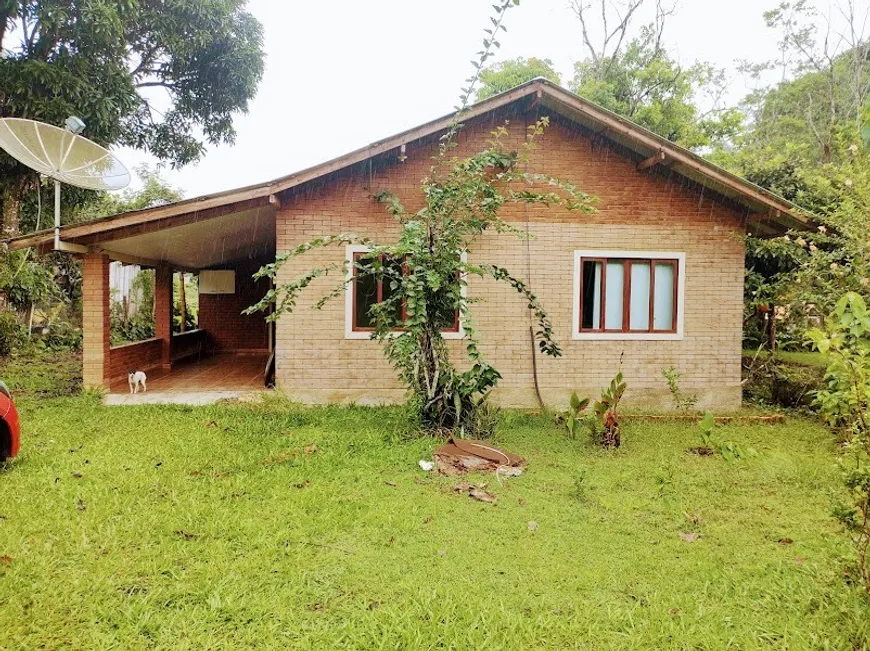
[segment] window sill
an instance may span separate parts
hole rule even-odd
[[[371,340],[373,332],[363,331],[346,331],[344,339],[349,340]],[[448,332],[442,333],[442,338],[445,340],[459,340],[463,339],[465,335],[463,331],[457,332]],[[393,333],[394,336],[400,333]]]
[[[598,341],[678,341],[685,339],[683,333],[593,333],[574,333],[572,339],[575,340]]]

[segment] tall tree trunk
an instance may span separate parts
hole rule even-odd
[[[2,196],[2,238],[15,237],[19,232],[19,215],[21,200],[20,192],[17,186],[4,189]]]
[[[185,275],[182,271],[179,275],[180,280],[179,303],[180,317],[181,315],[180,330],[182,333],[186,331],[187,309],[185,279]]]
[[[772,356],[776,352],[777,342],[776,319],[775,315],[776,311],[775,306],[772,302],[770,305],[770,310],[768,313],[769,324],[768,335],[770,351]]]

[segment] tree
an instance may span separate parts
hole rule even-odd
[[[202,156],[205,146],[234,140],[233,115],[246,111],[263,72],[262,27],[245,8],[246,0],[159,0],[155,2],[85,0],[6,0],[0,2],[0,115],[35,119],[59,125],[70,115],[79,115],[87,124],[85,135],[103,145],[131,146],[180,167]],[[16,234],[22,194],[38,182],[35,174],[2,154],[0,160],[5,235]]]
[[[741,107],[749,119],[746,131],[729,150],[717,152],[714,158],[721,164],[813,212],[825,211],[836,198],[830,184],[831,171],[826,166],[850,165],[853,157],[852,147],[860,142],[870,90],[870,40],[864,30],[864,17],[857,14],[855,3],[850,0],[839,6],[842,29],[834,30],[832,16],[822,14],[802,0],[782,3],[777,9],[764,13],[768,26],[780,32],[780,55],[778,59],[757,64],[744,63],[742,69],[756,79],[773,70],[779,70],[780,81],[772,86],[760,88],[744,99]]]
[[[548,122],[545,117],[528,128],[527,139],[520,151],[511,151],[504,145],[505,127],[497,128],[487,148],[465,159],[452,156],[463,117],[481,69],[498,43],[494,35],[501,31],[504,14],[518,0],[502,0],[475,67],[477,72],[468,79],[455,119],[440,141],[437,157],[422,184],[423,208],[411,213],[392,192],[382,191],[377,196],[401,227],[396,241],[382,244],[354,234],[328,235],[304,243],[255,274],[277,281],[280,268],[290,259],[317,248],[352,243],[363,244],[369,251],[355,260],[312,269],[290,283],[279,283],[247,311],[270,310],[271,321],[294,310],[298,296],[316,279],[339,271],[343,279],[316,303],[317,308],[344,294],[348,283],[374,279],[390,289],[382,300],[369,309],[375,326],[373,337],[382,343],[386,355],[410,393],[420,426],[429,432],[458,431],[473,435],[481,433],[478,420],[488,395],[502,376],[484,359],[465,290],[470,275],[507,283],[518,292],[537,322],[536,338],[543,355],[561,355],[548,315],[530,287],[504,268],[487,262],[467,262],[464,255],[485,232],[526,235],[498,217],[504,205],[528,204],[555,205],[571,210],[592,210],[592,199],[575,186],[527,169],[530,154]],[[452,363],[441,331],[458,317],[465,332],[464,347],[470,368],[460,373]]]
[[[383,244],[354,234],[327,236],[308,241],[261,270],[256,277],[268,277],[275,281],[282,266],[290,259],[317,248],[354,243],[364,245],[369,251],[353,262],[314,268],[293,282],[278,285],[249,311],[273,308],[272,320],[294,310],[298,295],[316,279],[339,271],[343,279],[317,303],[317,308],[344,294],[347,284],[371,278],[390,287],[389,296],[369,310],[376,326],[372,336],[384,345],[386,355],[413,396],[422,427],[432,431],[465,429],[466,433],[475,433],[474,420],[483,402],[502,376],[483,359],[465,291],[469,276],[485,277],[512,285],[533,312],[537,326],[537,337],[542,354],[560,356],[548,315],[530,288],[503,267],[481,262],[467,262],[464,255],[486,231],[526,236],[499,217],[500,209],[511,204],[559,205],[570,210],[591,210],[591,199],[571,184],[526,170],[530,152],[549,121],[545,117],[530,127],[525,145],[520,152],[507,150],[502,141],[508,133],[503,126],[496,130],[490,147],[466,159],[446,158],[447,148],[423,182],[424,207],[410,213],[394,194],[384,190],[377,197],[402,227],[397,241]],[[452,364],[441,331],[453,323],[457,314],[465,333],[465,350],[471,368],[459,373]],[[538,186],[549,187],[548,191],[537,191]]]
[[[782,343],[802,345],[805,328],[831,312],[844,291],[851,290],[868,298],[868,251],[864,241],[869,224],[866,214],[870,206],[868,151],[861,138],[870,87],[870,44],[863,30],[865,21],[851,0],[845,0],[836,6],[841,27],[835,29],[832,15],[822,15],[805,1],[787,2],[764,14],[768,26],[780,32],[778,59],[757,64],[742,63],[743,70],[756,80],[773,71],[778,73],[779,82],[752,92],[740,105],[749,120],[744,131],[729,146],[712,153],[713,160],[804,208],[820,231],[794,234],[786,240],[749,240],[747,245],[746,322],[752,331],[746,332],[757,344],[764,339],[756,324],[777,325]]]
[[[641,26],[635,34],[632,23],[645,0],[629,0],[619,3],[602,0],[592,13],[593,5],[583,0],[572,0],[571,5],[581,24],[582,37],[588,56],[575,64],[575,74],[570,86],[572,91],[670,140],[688,148],[699,149],[729,140],[739,131],[742,117],[737,110],[721,108],[721,99],[727,82],[723,72],[703,62],[684,68],[670,56],[663,45],[663,36],[667,19],[675,10],[664,6],[660,0],[656,3],[654,23]],[[592,25],[596,15],[599,19],[603,35],[599,42],[594,39]],[[703,113],[697,105],[703,95],[711,107]]]
[[[831,15],[824,15],[804,0],[783,3],[779,7],[764,14],[767,25],[780,31],[781,59],[775,63],[782,68],[784,78],[790,73],[797,75],[795,80],[781,86],[766,96],[759,119],[782,121],[792,127],[791,138],[800,134],[800,122],[808,132],[801,135],[815,145],[817,161],[828,163],[833,161],[835,142],[845,126],[851,131],[860,127],[862,109],[870,91],[870,43],[864,31],[867,17],[858,15],[855,0],[849,0],[838,8],[847,26],[842,30],[834,30]],[[759,124],[760,131],[765,132],[764,124]]]
[[[560,75],[554,70],[552,61],[548,59],[529,58],[528,60],[522,57],[497,63],[481,71],[480,76],[480,87],[477,92],[477,101],[482,100],[511,89],[536,78],[543,77],[557,84],[561,83]]]

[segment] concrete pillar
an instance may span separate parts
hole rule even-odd
[[[171,267],[161,266],[155,270],[154,300],[155,304],[155,336],[162,340],[162,358],[161,362],[164,369],[171,368],[172,317],[173,309],[173,273]]]
[[[83,313],[83,383],[85,388],[98,389],[108,389],[109,376],[110,336],[110,304],[109,275],[110,261],[107,255],[97,253],[89,253],[84,256],[82,273]]]

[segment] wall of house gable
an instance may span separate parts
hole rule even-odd
[[[585,215],[557,209],[513,207],[502,214],[507,220],[528,225],[533,238],[528,242],[507,236],[486,235],[469,258],[494,262],[529,280],[550,313],[564,354],[560,359],[538,357],[539,384],[547,403],[563,405],[572,390],[595,397],[621,364],[629,385],[628,400],[666,407],[669,395],[660,369],[673,365],[683,373],[683,389],[700,394],[701,406],[730,409],[740,404],[740,357],[742,329],[743,244],[739,237],[745,215],[717,200],[715,196],[666,170],[637,171],[634,162],[618,151],[599,145],[594,149],[589,138],[555,119],[532,157],[530,169],[567,179],[600,199],[598,215]],[[581,249],[673,251],[686,253],[685,336],[681,341],[588,341],[572,339],[574,251]],[[319,311],[308,309],[339,280],[334,274],[317,280],[301,295],[295,313],[282,317],[277,328],[277,382],[294,399],[315,402],[372,402],[401,400],[404,392],[376,342],[345,339],[344,300],[335,300]],[[362,166],[294,196],[277,215],[277,247],[280,254],[315,236],[349,231],[383,240],[396,236],[399,228],[372,197],[379,189],[391,189],[413,210],[420,206],[419,181],[428,172],[433,148],[410,144],[404,164]],[[486,355],[504,377],[496,394],[502,403],[515,406],[535,406],[528,313],[522,301],[507,287],[473,278],[468,294],[485,299],[473,307]],[[284,265],[279,280],[286,283],[314,266],[342,262],[345,250],[334,248],[309,253]],[[506,116],[466,126],[458,152],[467,154],[483,147],[490,131]],[[517,147],[532,116],[512,115],[511,136]],[[461,342],[451,342],[457,360],[461,359]]]

